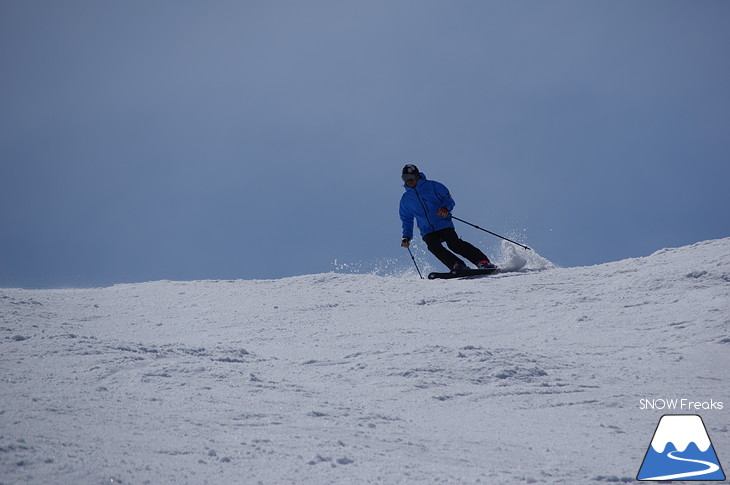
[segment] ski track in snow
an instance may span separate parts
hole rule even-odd
[[[398,277],[328,273],[273,280],[155,282],[90,289],[44,290],[0,289],[0,484],[323,483],[529,483],[578,484],[633,480],[661,411],[639,411],[639,398],[685,397],[730,402],[730,238],[659,251],[648,257],[578,268],[521,267],[522,271],[475,280],[427,281],[414,274]],[[717,450],[730,450],[727,427],[709,429]],[[707,412],[704,420],[715,423],[720,413]]]

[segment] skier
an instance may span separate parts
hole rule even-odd
[[[409,247],[413,234],[413,221],[415,217],[422,237],[428,248],[437,258],[451,270],[462,270],[468,268],[464,261],[451,252],[452,251],[467,259],[480,269],[491,269],[496,268],[483,252],[471,244],[461,239],[456,233],[450,212],[454,208],[455,203],[446,187],[438,182],[426,179],[425,175],[413,164],[407,164],[402,171],[402,178],[404,182],[405,192],[401,198],[399,211],[403,229],[401,247]],[[450,251],[443,247],[445,241]]]

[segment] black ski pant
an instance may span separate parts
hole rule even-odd
[[[480,250],[471,244],[461,239],[457,234],[454,228],[447,228],[424,235],[423,239],[426,243],[429,250],[432,253],[444,264],[451,270],[457,264],[465,265],[464,261],[451,252],[452,251],[466,258],[475,265],[479,262],[488,260],[487,256]],[[442,246],[445,241],[450,251]]]

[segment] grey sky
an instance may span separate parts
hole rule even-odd
[[[401,248],[397,204],[403,189],[398,175],[404,163],[412,163],[450,188],[457,204],[454,214],[505,235],[517,237],[560,266],[584,265],[648,254],[658,249],[729,235],[730,179],[730,3],[723,1],[369,1],[5,1],[0,3],[0,63],[0,286],[84,286],[156,279],[269,278],[333,270],[333,260],[369,264],[392,257],[411,261]],[[461,224],[459,234],[493,253],[498,243]]]

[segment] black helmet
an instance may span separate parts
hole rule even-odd
[[[415,165],[411,164],[404,165],[402,172],[402,179],[405,181],[414,179],[418,179],[420,175],[419,169]]]

